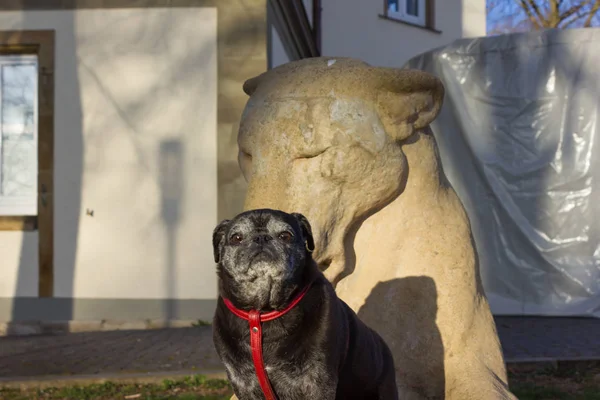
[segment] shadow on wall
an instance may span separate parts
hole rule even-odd
[[[445,392],[444,349],[440,333],[436,324],[437,308],[437,289],[433,279],[425,276],[400,278],[378,283],[373,289],[357,313],[360,319],[375,331],[387,333],[383,338],[390,348],[393,354],[402,354],[406,356],[401,360],[394,360],[397,374],[403,376],[402,380],[397,379],[397,383],[401,392],[408,393],[412,392],[420,398],[440,399],[439,394]],[[401,387],[400,382],[411,382],[415,383],[414,387]],[[399,310],[409,311],[403,315]],[[387,306],[394,303],[394,308]],[[394,332],[393,337],[388,332]],[[421,392],[413,392],[417,389]]]
[[[60,72],[54,71],[54,98],[55,149],[52,196],[54,209],[54,284],[53,293],[60,294],[61,298],[49,304],[41,304],[36,297],[21,297],[30,285],[34,276],[38,275],[38,243],[39,237],[38,232],[25,232],[23,236],[15,294],[12,307],[12,321],[29,321],[39,319],[39,315],[48,315],[57,320],[70,320],[73,316],[73,285],[81,208],[83,157],[82,110],[77,64],[76,45],[74,20],[72,16],[62,19],[60,42],[55,37],[55,66],[60,66]],[[24,13],[20,25],[13,28],[26,30],[41,29],[33,26],[28,13]],[[56,149],[62,146],[69,149],[69,162],[62,162],[56,156]],[[39,2],[35,0],[22,0],[23,9],[35,7]],[[65,103],[55,101],[59,92],[61,97],[70,99]],[[57,75],[68,76],[68,80],[57,82]],[[62,48],[60,61],[56,59],[58,45]],[[58,119],[55,115],[69,115],[68,121]],[[9,325],[8,334],[13,333]],[[55,252],[57,248],[61,248],[60,253]]]
[[[177,278],[176,271],[177,261],[176,257],[177,229],[182,218],[182,202],[185,180],[184,176],[183,147],[180,140],[175,139],[162,141],[159,147],[159,152],[161,200],[161,216],[165,227],[167,242],[165,267],[167,268],[166,279],[168,299],[175,299]],[[163,311],[166,319],[170,320],[176,317],[175,303],[171,300],[167,300]]]

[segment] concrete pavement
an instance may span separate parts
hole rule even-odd
[[[90,379],[111,376],[115,379],[120,376],[125,377],[148,376],[154,374],[161,376],[223,371],[222,366],[212,344],[211,326],[145,330],[130,330],[5,337],[0,338],[0,384],[19,381],[48,381],[80,377]],[[600,360],[600,319],[568,318],[497,317],[496,321],[505,356],[507,362],[557,361],[566,360]]]

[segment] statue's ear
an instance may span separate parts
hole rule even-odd
[[[293,213],[290,215],[294,216],[299,223],[305,240],[305,245],[307,250],[312,253],[314,251],[315,247],[311,226],[307,218],[303,215],[299,213]]]
[[[243,91],[249,96],[250,96],[255,92],[257,88],[260,84],[266,72],[252,78],[247,79],[244,83],[243,86]]]
[[[384,75],[389,75],[387,84],[382,85],[377,97],[377,107],[379,115],[386,132],[395,140],[403,140],[410,136],[414,131],[427,127],[437,116],[442,106],[444,94],[444,88],[442,82],[436,77],[426,72],[415,70],[386,70]]]
[[[213,232],[212,242],[213,244],[213,251],[215,263],[219,263],[220,261],[221,247],[222,249],[224,237],[230,220],[224,220],[216,226]]]

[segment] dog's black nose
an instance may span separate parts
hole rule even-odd
[[[254,242],[258,244],[265,244],[272,240],[272,238],[270,235],[266,234],[257,234],[253,239]]]

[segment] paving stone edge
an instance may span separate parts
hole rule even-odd
[[[0,322],[0,337],[11,336],[22,336],[47,334],[71,333],[105,331],[126,330],[140,330],[190,327],[199,321],[193,320],[148,320],[100,320],[94,321],[90,320],[84,321],[29,321],[7,322]]]

